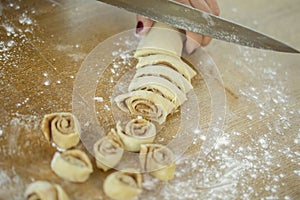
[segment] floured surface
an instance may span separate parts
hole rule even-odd
[[[61,184],[72,199],[106,199],[101,188],[105,177],[109,174],[96,170],[85,184],[76,184],[63,181],[50,170],[50,162],[55,150],[43,137],[39,127],[43,115],[52,112],[71,111],[72,91],[77,72],[85,56],[100,42],[112,35],[135,26],[134,15],[91,1],[79,1],[25,1],[13,3],[5,1],[0,4],[1,25],[0,64],[0,92],[1,96],[0,143],[1,166],[0,171],[0,196],[4,199],[21,199],[26,185],[34,180],[43,179]],[[217,41],[214,41],[207,49],[219,68],[226,88],[226,119],[224,129],[218,130],[221,136],[210,154],[204,158],[197,158],[195,154],[180,159],[174,180],[164,184],[148,176],[145,177],[143,197],[151,199],[299,199],[299,176],[299,149],[300,135],[299,131],[300,99],[299,92],[300,60],[298,55],[292,55],[254,50]],[[285,2],[277,0],[270,5],[268,0],[254,1],[247,4],[232,0],[220,5],[223,16],[235,20],[281,39],[300,50],[299,26],[292,24],[299,19],[299,4],[297,0]],[[209,96],[205,96],[199,104],[203,129],[207,128],[210,118],[210,107]],[[98,91],[94,99],[97,109],[109,112],[111,108],[109,97]],[[107,76],[109,82],[113,82],[120,68],[117,64],[108,69]],[[197,93],[207,94],[205,83],[199,78],[193,82],[196,88],[203,88]],[[107,122],[110,120],[101,112],[96,116]],[[200,143],[209,138],[199,136]],[[110,19],[102,15],[111,15]]]

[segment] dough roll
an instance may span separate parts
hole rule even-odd
[[[133,199],[139,195],[142,191],[142,175],[136,172],[128,172],[118,171],[113,173],[112,173],[104,180],[103,187],[105,194],[112,199],[117,200],[129,200]]]
[[[165,65],[161,64],[156,64],[158,65],[147,65],[138,69],[137,69],[134,79],[145,76],[157,76],[165,79],[171,82],[176,85],[179,89],[185,93],[189,92],[193,87],[190,82],[186,80],[186,78],[180,74],[175,70]]]
[[[124,144],[124,148],[125,150],[135,152],[140,151],[140,145],[142,144],[151,143],[154,141],[156,134],[156,128],[154,124],[144,119],[131,119],[125,126],[122,126],[121,122],[118,122],[116,127],[117,129],[117,133],[121,139]]]
[[[62,189],[60,185],[49,183],[51,182],[45,181],[35,181],[27,186],[27,187],[24,194],[26,200],[69,200],[69,198],[65,191]]]
[[[165,54],[173,56],[180,57],[182,52],[183,44],[183,39],[182,34],[177,29],[161,23],[156,22],[150,30],[145,37],[142,38],[138,46],[134,56],[137,57],[146,56],[152,54]]]
[[[51,162],[51,168],[55,173],[57,175],[61,178],[65,179],[65,180],[73,182],[82,182],[86,181],[89,177],[89,175],[93,172],[93,168],[90,160],[87,155],[83,151],[74,149],[75,150],[68,150],[62,153],[56,152]]]
[[[119,163],[122,158],[124,151],[123,147],[123,143],[119,137],[114,129],[112,129],[107,136],[101,138],[95,143],[93,148],[95,156],[96,162],[97,167],[103,170],[104,171],[106,171],[114,167]]]
[[[155,121],[161,124],[166,120],[167,115],[171,113],[176,108],[175,104],[170,102],[170,101],[158,94],[150,91],[138,90],[132,92],[120,95],[115,98],[115,100],[119,108],[124,111],[131,114],[138,116],[142,116],[147,119]]]
[[[141,89],[139,90],[153,91],[161,95],[176,105],[176,107],[177,107],[182,104],[187,100],[185,93],[179,89],[176,85],[169,81],[163,78],[155,76],[144,76],[133,79],[131,82],[128,89],[130,91],[135,91]]]
[[[148,172],[152,175],[161,180],[165,181],[173,179],[174,177],[175,170],[176,166],[174,161],[174,157],[173,153],[170,149],[165,146],[158,144],[143,144],[142,146],[141,144],[140,156],[139,156],[142,169]]]
[[[68,149],[77,145],[80,140],[80,128],[78,120],[70,113],[63,112],[59,113],[54,113],[46,115],[44,117],[41,124],[41,128],[44,135],[48,141],[52,141],[53,142],[60,148],[64,149]]]

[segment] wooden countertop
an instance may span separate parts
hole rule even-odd
[[[102,182],[107,174],[96,169],[87,183],[77,184],[64,181],[54,175],[49,166],[50,161],[55,150],[43,137],[39,125],[41,118],[48,113],[72,110],[72,92],[75,79],[83,61],[96,46],[110,36],[135,27],[135,15],[92,0],[25,0],[23,1],[0,1],[0,8],[0,103],[1,107],[0,128],[0,199],[21,199],[27,185],[34,180],[42,179],[61,184],[72,199],[106,199],[102,189]],[[167,183],[158,183],[146,176],[146,188],[140,199],[217,199],[300,199],[300,86],[299,82],[300,72],[300,56],[298,55],[252,49],[214,40],[205,50],[213,60],[218,68],[223,81],[226,94],[226,111],[224,127],[217,131],[219,136],[214,145],[214,149],[204,158],[198,160],[196,154],[179,161],[175,179]],[[300,46],[300,5],[298,0],[280,1],[259,0],[247,1],[230,0],[220,2],[221,16],[248,26],[270,35],[289,44],[299,50]],[[204,95],[200,101],[201,123],[205,132],[210,122],[211,100]],[[206,85],[203,81],[195,85]],[[208,136],[202,139],[204,144]]]

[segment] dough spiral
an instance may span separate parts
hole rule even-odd
[[[142,183],[142,175],[136,172],[131,172],[125,171],[127,172],[120,171],[116,171],[118,172],[111,173],[105,180],[103,186],[104,191],[107,196],[115,200],[131,200],[142,192],[142,187],[141,183]]]
[[[136,116],[142,116],[147,119],[155,121],[161,124],[165,121],[168,114],[172,112],[175,108],[175,104],[171,103],[171,102],[160,95],[151,91],[138,90],[132,92],[120,95],[115,98],[115,100],[119,108],[124,111],[128,113],[132,114]]]
[[[59,177],[72,182],[82,182],[86,181],[89,177],[89,176],[93,171],[92,163],[91,162],[88,156],[84,152],[80,150],[75,149],[73,150],[68,150],[62,153],[56,152],[51,162],[51,168]]]
[[[116,127],[118,136],[120,137],[124,144],[124,149],[128,151],[131,151],[136,152],[140,150],[140,145],[142,144],[151,143],[154,141],[156,134],[156,128],[154,124],[144,119],[132,119],[126,124],[125,128],[122,127],[121,122],[118,122]]]
[[[78,120],[70,113],[62,112],[60,113],[54,113],[45,115],[42,121],[41,126],[42,131],[47,140],[50,141],[54,142],[58,147],[64,149],[68,149],[77,145],[80,140],[80,128]]]
[[[174,178],[174,176],[176,165],[175,165],[173,152],[168,148],[165,146],[158,144],[143,144],[141,145],[140,156],[140,160],[143,171],[144,170],[148,172],[152,175],[161,180],[165,181],[170,180]]]
[[[65,191],[62,189],[60,185],[49,183],[51,182],[45,181],[35,181],[27,186],[27,187],[24,194],[26,200],[69,200],[69,198]]]
[[[114,167],[119,163],[122,158],[124,150],[123,148],[123,144],[119,137],[117,136],[116,132],[113,128],[108,135],[104,137],[99,139],[94,145],[93,149],[94,151],[96,162],[97,167],[103,170],[104,171],[106,171]]]

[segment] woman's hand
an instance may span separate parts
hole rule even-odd
[[[198,9],[215,15],[219,15],[220,14],[219,7],[216,0],[176,0],[176,1]],[[186,52],[190,54],[200,46],[205,46],[209,44],[211,40],[211,38],[206,36],[201,35],[191,32],[186,31],[187,41],[186,39],[185,46]],[[137,16],[137,20],[136,33],[142,35],[146,34],[150,29],[152,27],[153,21],[149,19],[142,16]],[[193,40],[197,41],[197,43],[196,44]]]

